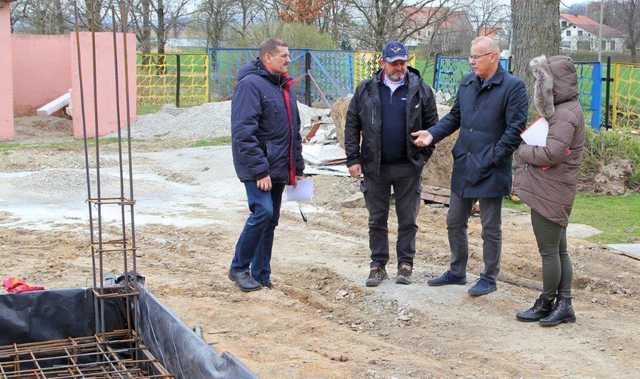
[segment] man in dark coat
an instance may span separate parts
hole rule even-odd
[[[471,296],[480,296],[496,291],[496,280],[500,266],[501,242],[501,212],[502,198],[510,193],[512,177],[511,172],[511,156],[521,142],[520,134],[525,128],[528,110],[527,92],[523,82],[500,67],[499,47],[496,41],[487,37],[478,37],[472,43],[469,59],[473,72],[463,78],[454,104],[449,114],[427,131],[414,133],[416,146],[431,146],[459,129],[459,136],[452,150],[454,160],[451,187],[451,195],[447,221],[449,243],[452,255],[450,269],[439,277],[427,282],[432,286],[455,284],[466,284],[466,268],[468,256],[467,226],[473,204],[479,199],[482,228],[484,269],[475,285],[468,291]]]
[[[234,165],[238,178],[244,183],[251,213],[238,240],[228,277],[243,291],[252,291],[264,287],[271,288],[270,262],[275,228],[279,219],[282,194],[286,184],[294,185],[302,178],[304,163],[301,152],[300,122],[295,93],[292,86],[292,81],[288,76],[288,66],[291,60],[287,44],[277,39],[269,39],[261,45],[259,58],[239,70],[237,86],[232,101],[232,148]]]
[[[398,224],[397,253],[398,271],[396,282],[400,284],[410,284],[415,252],[415,238],[418,227],[416,223],[420,200],[422,168],[432,152],[432,147],[417,147],[412,142],[411,132],[427,129],[435,124],[438,119],[434,96],[431,90],[422,80],[418,72],[407,65],[408,55],[407,48],[398,42],[389,42],[383,50],[382,69],[371,79],[365,81],[358,86],[349,106],[346,118],[345,133],[345,147],[349,172],[354,177],[364,176],[361,186],[369,213],[369,244],[371,252],[370,274],[366,282],[366,286],[377,286],[387,277],[386,266],[389,259],[388,232],[387,222],[390,204],[391,187],[393,188]]]

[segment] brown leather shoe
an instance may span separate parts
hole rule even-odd
[[[406,285],[411,284],[412,267],[410,264],[406,263],[401,263],[399,266],[396,278],[396,283],[398,284],[402,284]]]
[[[366,286],[369,287],[375,287],[381,284],[383,280],[387,279],[388,277],[386,270],[384,267],[372,267],[368,278],[366,281]]]

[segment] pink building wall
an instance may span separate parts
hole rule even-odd
[[[98,123],[98,135],[102,136],[117,131],[116,93],[113,39],[112,33],[106,32],[104,33],[96,33],[96,52]],[[93,65],[91,33],[83,32],[80,36],[83,89],[87,136],[92,137],[96,135],[94,116],[94,106]],[[78,72],[76,42],[75,33],[70,37],[71,47],[72,99],[74,136],[80,139],[83,135],[83,126],[81,110],[80,82]],[[134,123],[136,112],[136,41],[135,34],[127,33],[128,53],[129,93],[130,121]],[[119,77],[120,107],[121,125],[126,128],[125,78],[124,71],[124,51],[122,34],[118,33],[117,37]]]
[[[38,108],[64,94],[72,87],[71,74],[70,39],[69,35],[37,35],[13,34],[14,106],[15,116],[34,115]]]
[[[13,138],[14,134],[13,109],[13,100],[12,55],[12,48],[10,28],[10,10],[9,6],[4,4],[0,0],[0,29],[0,66],[3,70],[0,70],[0,140],[9,139]]]

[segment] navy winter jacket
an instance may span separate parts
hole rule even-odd
[[[257,59],[238,70],[238,83],[233,96],[232,103],[231,125],[233,161],[238,178],[242,181],[256,181],[269,175],[274,183],[289,183],[289,170],[291,166],[297,176],[302,176],[304,168],[300,130],[300,120],[294,88],[289,86],[289,94],[291,114],[291,128],[283,94],[288,78],[278,75],[270,74]]]
[[[459,129],[460,133],[452,151],[454,163],[451,186],[453,192],[464,198],[487,198],[504,196],[510,194],[512,181],[511,156],[521,142],[520,133],[525,129],[528,112],[528,99],[525,84],[518,78],[506,72],[500,66],[495,75],[482,84],[477,76],[472,73],[464,77],[459,87],[457,97],[451,111],[429,130],[436,143]]]

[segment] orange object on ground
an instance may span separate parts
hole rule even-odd
[[[3,286],[8,293],[19,293],[36,291],[45,290],[46,288],[42,286],[32,286],[26,283],[24,280],[13,277],[8,277],[3,280]]]

